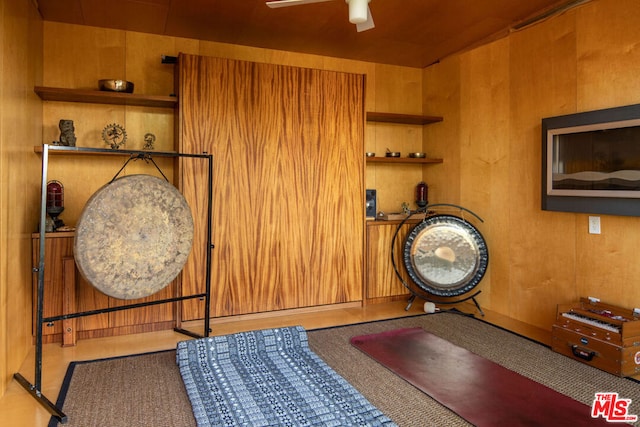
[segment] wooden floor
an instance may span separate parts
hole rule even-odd
[[[115,337],[80,340],[76,346],[63,348],[58,344],[48,344],[44,346],[42,366],[42,391],[44,396],[55,403],[62,382],[69,363],[73,361],[88,360],[175,348],[177,342],[191,338],[173,331],[162,331],[142,334]],[[406,301],[397,301],[388,303],[369,305],[362,307],[351,304],[324,309],[296,310],[284,313],[234,317],[230,319],[225,318],[212,320],[211,327],[213,336],[249,330],[298,325],[311,329],[364,322],[374,320],[386,319],[423,313],[423,307],[421,302],[416,301],[409,311],[405,311]],[[50,413],[14,380],[0,401],[0,418],[2,425],[16,427],[33,427],[46,426],[50,418]],[[546,344],[550,343],[551,333],[484,310],[485,316],[481,316],[476,307],[468,302],[455,307],[462,311],[474,314],[478,317],[495,324]],[[34,381],[34,355],[30,353],[19,372],[29,381]],[[203,331],[203,322],[191,322],[181,326],[198,334]],[[449,309],[451,305],[442,308]]]

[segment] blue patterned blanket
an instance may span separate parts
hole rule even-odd
[[[177,343],[177,361],[199,427],[216,426],[396,426],[393,422],[375,407],[351,385],[308,348],[307,334],[302,327],[285,327],[191,340]]]

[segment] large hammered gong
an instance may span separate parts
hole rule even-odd
[[[458,217],[447,215],[438,215],[427,218],[412,229],[405,240],[403,256],[403,260],[408,273],[417,286],[429,294],[445,297],[458,296],[468,292],[477,285],[485,274],[488,264],[488,250],[485,242],[479,231],[468,222]]]
[[[106,295],[120,299],[133,299],[145,297],[155,293],[167,286],[181,271],[191,250],[193,238],[193,219],[189,207],[181,193],[167,181],[150,175],[132,175],[119,178],[102,187],[87,202],[77,223],[74,245],[74,257],[79,270],[87,281]]]

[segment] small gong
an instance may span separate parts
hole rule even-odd
[[[149,175],[132,175],[119,178],[105,185],[90,198],[84,208],[77,223],[74,244],[74,257],[79,270],[88,282],[106,295],[120,299],[135,299],[152,295],[167,286],[181,271],[191,250],[193,239],[193,218],[189,207],[181,193],[168,181]]]
[[[403,260],[409,276],[416,285],[429,294],[445,297],[452,297],[461,295],[468,292],[476,286],[485,274],[488,264],[488,249],[483,237],[473,225],[463,219],[449,215],[436,215],[427,218],[415,226],[406,237],[403,253]]]

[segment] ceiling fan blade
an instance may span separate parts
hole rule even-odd
[[[293,6],[306,4],[324,2],[331,1],[333,0],[277,0],[273,1],[266,1],[266,5],[271,8],[277,8]]]
[[[356,25],[357,32],[367,31],[365,30],[373,29],[375,26],[371,13],[370,9],[371,8],[367,7],[367,19],[365,22],[357,24]]]
[[[266,1],[266,5],[271,8],[279,8],[299,5],[331,1],[333,0],[274,0],[270,1]],[[370,9],[367,4],[367,17],[366,21],[356,24],[356,28],[358,32],[366,31],[375,27],[373,19],[371,13]],[[351,1],[347,0],[347,4]]]

